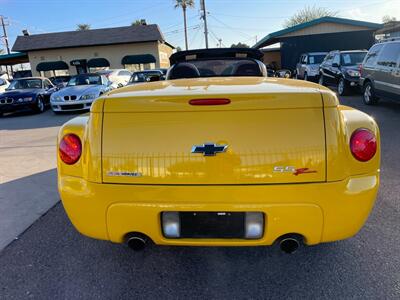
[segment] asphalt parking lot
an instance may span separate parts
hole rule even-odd
[[[303,298],[317,299],[324,298],[400,299],[400,161],[399,157],[400,139],[400,104],[384,100],[376,108],[363,105],[360,96],[354,95],[342,98],[341,103],[355,107],[372,115],[379,122],[382,138],[382,167],[381,186],[375,207],[367,223],[358,235],[348,240],[304,248],[292,255],[282,254],[277,248],[265,247],[252,248],[202,247],[151,247],[142,252],[133,252],[126,247],[84,237],[72,227],[58,199],[56,188],[54,151],[55,137],[58,127],[73,115],[55,116],[49,111],[42,115],[27,115],[11,116],[0,119],[0,146],[1,180],[0,203],[18,201],[22,198],[34,199],[35,203],[47,203],[35,213],[45,212],[46,207],[53,207],[0,253],[0,298],[5,299],[91,299],[160,298],[164,299],[191,298],[231,298],[235,299],[262,298],[298,299]],[[21,218],[32,211],[32,205],[27,209],[23,206],[30,201],[25,200],[15,207],[28,211]],[[0,215],[5,214],[1,206]]]

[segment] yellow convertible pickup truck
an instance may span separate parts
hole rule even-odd
[[[293,252],[300,244],[311,245],[349,238],[357,233],[365,222],[374,204],[379,184],[380,155],[379,130],[374,120],[363,112],[341,105],[333,92],[321,85],[290,79],[268,78],[264,64],[260,60],[262,53],[253,49],[210,49],[185,51],[173,54],[170,59],[172,65],[165,80],[143,83],[118,89],[103,95],[93,103],[89,114],[72,119],[61,128],[58,138],[58,187],[64,207],[73,225],[84,235],[117,243],[125,243],[137,250],[152,242],[159,245],[212,246],[259,246],[277,244],[286,252]]]

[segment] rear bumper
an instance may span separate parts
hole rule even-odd
[[[344,239],[353,236],[361,229],[373,206],[379,184],[379,173],[353,177],[341,181],[329,183],[266,185],[204,186],[139,185],[97,184],[80,178],[67,176],[59,176],[58,182],[61,198],[66,211],[74,226],[83,234],[94,238],[108,240],[118,243],[123,242],[124,236],[130,232],[140,232],[150,237],[156,244],[173,245],[245,246],[270,245],[283,234],[292,233],[302,234],[309,245]],[[167,239],[162,235],[160,215],[162,211],[255,211],[264,212],[265,216],[264,236],[257,240],[231,239]]]

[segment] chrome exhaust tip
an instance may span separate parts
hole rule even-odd
[[[287,254],[291,254],[297,251],[300,246],[301,242],[299,238],[297,237],[285,237],[280,240],[279,245],[281,251]]]

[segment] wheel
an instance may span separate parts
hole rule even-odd
[[[304,80],[307,81],[308,81],[308,77],[307,73],[304,73]]]
[[[349,88],[344,78],[340,78],[338,84],[338,92],[340,96],[343,96],[348,94],[348,92]]]
[[[40,96],[38,96],[36,104],[35,111],[38,113],[43,113],[45,109],[45,105],[42,97]]]
[[[371,82],[366,82],[368,83],[365,83],[363,91],[363,102],[367,105],[372,105],[377,104],[378,100],[378,98],[376,97],[374,89]]]
[[[319,84],[324,86],[325,84],[324,77],[322,73],[321,75],[320,73],[318,82]]]

